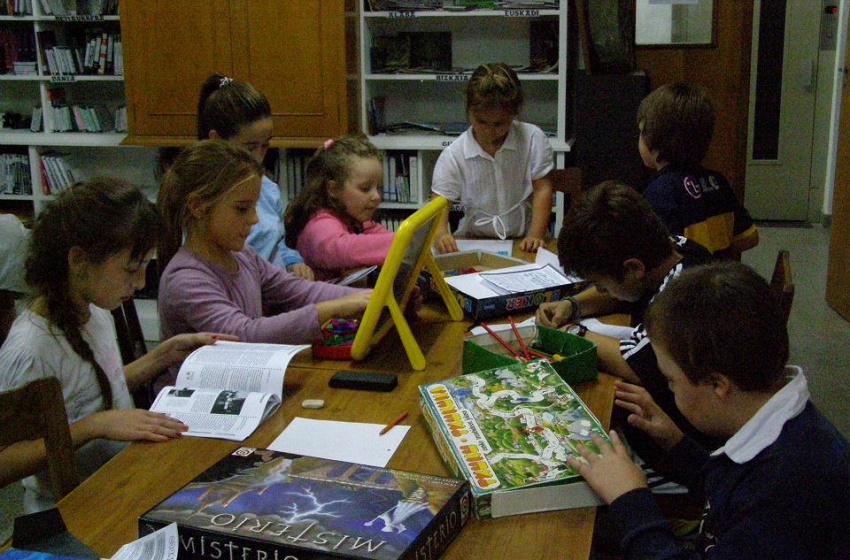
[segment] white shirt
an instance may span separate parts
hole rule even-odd
[[[28,291],[24,278],[24,266],[30,232],[14,214],[0,214],[0,289],[23,293]]]
[[[470,127],[441,153],[435,167],[432,183],[432,192],[464,206],[465,215],[455,233],[457,237],[515,238],[525,236],[532,218],[530,208],[533,181],[545,177],[553,168],[553,151],[545,134],[540,128],[532,124],[513,121],[503,144],[493,157],[476,142]]]
[[[776,441],[780,434],[785,423],[789,420],[797,416],[803,411],[810,396],[805,376],[799,366],[787,366],[788,373],[793,376],[786,385],[770,398],[743,427],[728,440],[725,445],[713,452],[712,456],[725,454],[733,461],[739,464],[746,463]]]
[[[0,349],[0,391],[15,389],[33,380],[46,377],[55,377],[60,381],[70,424],[104,409],[103,397],[93,367],[74,351],[61,330],[49,325],[46,319],[26,309],[16,319],[6,341]],[[96,359],[109,379],[113,395],[113,407],[117,409],[133,409],[133,401],[128,389],[118,346],[113,319],[109,312],[90,304],[91,317],[81,330],[83,339],[90,345]],[[128,444],[104,440],[94,440],[76,450],[75,456],[81,481],[86,478]],[[28,513],[50,508],[55,503],[47,469],[24,480],[24,509]]]

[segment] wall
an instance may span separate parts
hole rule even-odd
[[[749,94],[749,78],[753,0],[715,0],[715,47],[637,47],[636,55],[638,68],[644,70],[649,76],[652,89],[669,82],[682,80],[697,84],[705,88],[712,99],[716,112],[716,121],[712,145],[705,162],[707,166],[717,169],[727,176],[739,196],[742,200],[745,175]]]

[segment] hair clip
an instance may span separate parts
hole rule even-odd
[[[325,141],[323,145],[324,149],[326,150],[330,149],[333,145],[334,143],[334,139],[329,139]]]
[[[219,85],[219,89],[220,88],[224,87],[233,82],[233,79],[229,77],[225,76],[223,76],[220,81]]]

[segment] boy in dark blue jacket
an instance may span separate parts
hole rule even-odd
[[[656,506],[640,469],[632,461],[616,433],[612,433],[613,447],[599,440],[600,455],[581,449],[582,459],[569,460],[610,506],[610,519],[619,532],[621,547],[627,558],[680,559],[685,558],[823,560],[850,558],[850,445],[810,402],[806,380],[800,368],[787,365],[788,339],[783,314],[766,281],[744,264],[729,262],[695,267],[683,272],[656,298],[644,319],[661,369],[675,397],[677,407],[694,426],[713,437],[729,438],[724,446],[709,454],[680,431],[642,387],[619,383],[616,404],[630,412],[627,422],[651,435],[668,453],[665,467],[704,504],[696,552],[685,552]]]

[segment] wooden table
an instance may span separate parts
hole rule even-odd
[[[427,430],[418,405],[418,385],[460,375],[463,339],[470,321],[452,322],[444,311],[427,307],[411,326],[427,361],[426,370],[417,372],[412,369],[395,333],[391,332],[365,361],[357,362],[314,360],[308,351],[295,358],[286,372],[284,403],[245,443],[189,437],[162,443],[135,443],[117,456],[60,502],[59,507],[70,531],[102,556],[109,557],[122,545],[138,538],[137,521],[139,516],[164,499],[239,446],[266,448],[295,416],[385,424],[407,411],[410,415],[403,423],[412,426],[388,467],[445,476],[449,475]],[[521,559],[550,558],[585,560],[589,559],[596,508],[592,507],[479,521],[472,519],[442,557],[449,559],[487,558],[492,559]],[[327,384],[332,374],[339,369],[365,369],[399,373],[399,386],[390,393],[376,393],[328,388]],[[613,404],[614,379],[601,373],[599,380],[576,386],[577,391],[607,428]],[[304,409],[299,405],[307,398],[324,399],[325,407],[319,410]]]

